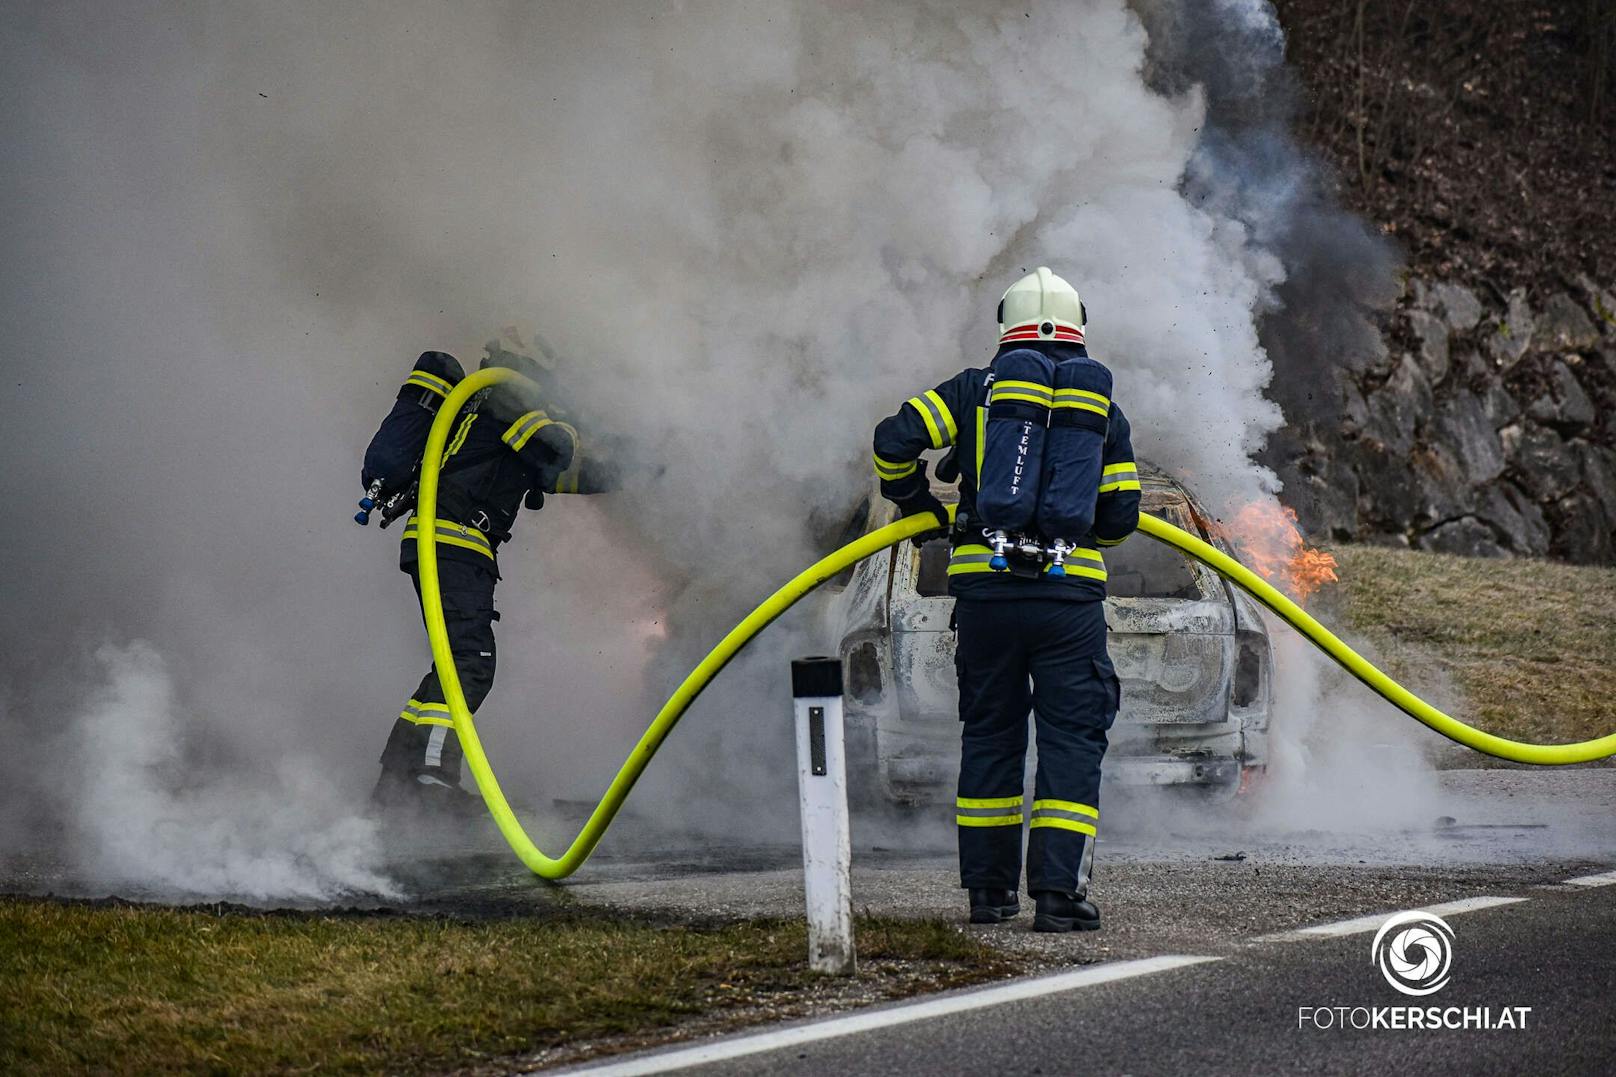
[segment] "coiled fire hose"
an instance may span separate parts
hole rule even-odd
[[[559,857],[550,857],[533,845],[500,789],[467,706],[451,652],[442,607],[436,553],[436,507],[439,473],[449,430],[464,403],[479,390],[507,380],[532,383],[508,368],[487,368],[462,379],[439,409],[424,451],[417,510],[420,585],[425,619],[436,669],[462,750],[496,825],[519,859],[536,875],[553,880],[568,877],[589,857],[649,762],[695,699],[749,641],[807,594],[858,561],[947,523],[928,513],[908,517],[870,533],[823,558],[777,590],[725,636],[678,686],[639,739],[576,838]],[[1260,576],[1210,544],[1152,515],[1141,513],[1139,530],[1198,559],[1254,596],[1371,689],[1415,719],[1457,743],[1498,758],[1540,765],[1563,765],[1593,761],[1616,754],[1616,734],[1573,744],[1541,745],[1509,740],[1475,729],[1433,707],[1380,671]]]

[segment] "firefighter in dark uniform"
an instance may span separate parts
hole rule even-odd
[[[453,424],[442,462],[437,503],[436,546],[445,626],[467,704],[474,713],[492,688],[496,663],[494,590],[499,579],[498,549],[508,539],[520,508],[540,509],[548,493],[600,493],[611,485],[608,466],[581,451],[578,433],[552,402],[537,399],[529,388],[503,383],[474,395]],[[461,752],[435,668],[427,672],[394,723],[381,758],[382,773],[372,799],[383,808],[418,807],[468,814],[480,810],[480,802],[460,788]],[[362,480],[367,489],[380,478],[386,493],[412,479],[437,407],[463,376],[458,361],[444,352],[422,354],[368,450]],[[401,569],[410,575],[420,598],[416,518],[412,514],[402,534]],[[510,366],[538,382],[544,375],[530,358],[492,347],[484,365]]]
[[[875,429],[874,461],[882,492],[905,515],[943,509],[930,491],[923,452],[946,449],[937,477],[959,483],[960,496],[948,574],[955,610],[962,749],[956,808],[962,887],[969,891],[971,922],[994,923],[1018,914],[1023,824],[1027,825],[1027,889],[1036,902],[1035,930],[1093,930],[1101,921],[1088,893],[1097,828],[1101,764],[1121,690],[1106,649],[1104,548],[1122,543],[1137,526],[1140,489],[1127,420],[1118,406],[1099,393],[1081,393],[1077,406],[1104,417],[1103,459],[1097,462],[1092,531],[1076,540],[1061,572],[997,572],[980,521],[973,527],[995,371],[992,366],[969,369],[910,400]],[[1011,286],[1000,305],[1000,346],[994,361],[1014,350],[1031,349],[1056,362],[1087,356],[1083,334],[1087,314],[1074,288],[1044,268]],[[1033,801],[1025,803],[1023,784],[1029,709],[1035,716],[1038,764]]]

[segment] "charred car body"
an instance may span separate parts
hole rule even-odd
[[[1138,535],[1105,552],[1109,596],[1105,602],[1110,654],[1124,689],[1105,764],[1107,785],[1168,788],[1193,797],[1231,796],[1266,765],[1273,661],[1269,638],[1256,604],[1216,574],[1170,547]],[[874,762],[874,785],[888,801],[913,804],[953,798],[960,742],[953,635],[949,625],[953,602],[947,593],[948,541],[937,538],[918,550],[908,542],[862,562],[843,578],[828,611],[846,672],[846,711],[850,762]],[[1141,462],[1142,508],[1225,549],[1189,490],[1163,472]],[[872,497],[854,514],[849,538],[892,522],[892,506]],[[933,491],[946,502],[954,492],[940,487]]]

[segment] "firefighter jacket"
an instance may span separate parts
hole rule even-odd
[[[959,506],[948,570],[950,594],[960,598],[985,599],[1054,598],[1095,601],[1106,597],[1104,548],[1122,543],[1137,527],[1141,489],[1131,444],[1129,422],[1116,402],[1106,401],[1107,425],[1093,527],[1067,558],[1065,577],[1052,577],[1046,572],[1034,578],[990,569],[991,552],[979,523],[973,523],[994,366],[971,368],[911,399],[877,426],[874,437],[874,465],[883,496],[900,504],[923,492],[927,479],[920,457],[928,450],[948,451],[936,473],[944,482],[959,482]],[[1048,342],[1017,342],[1002,344],[995,358],[1009,351],[1033,348],[1056,362],[1088,355],[1083,345]]]
[[[436,539],[440,558],[484,565],[497,575],[497,548],[508,539],[521,507],[541,508],[545,494],[595,494],[615,486],[611,468],[601,459],[592,459],[583,449],[577,429],[509,385],[499,385],[476,395],[455,421],[442,457],[436,509]],[[416,370],[401,391],[398,405],[423,409],[411,400],[424,386],[441,401],[453,387],[445,381],[433,387]],[[401,567],[408,571],[417,561],[417,523],[412,514],[402,536]]]

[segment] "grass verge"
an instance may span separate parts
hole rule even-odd
[[[1363,546],[1333,548],[1340,563],[1338,600],[1349,625],[1373,642],[1388,673],[1415,689],[1432,682],[1433,669],[1461,689],[1468,709],[1455,717],[1504,737],[1547,743],[1582,741],[1616,731],[1616,570],[1533,560],[1481,559]]]
[[[628,918],[552,917],[471,921],[380,915],[269,913],[0,898],[0,1073],[281,1072],[409,1073],[463,1067],[587,1039],[644,1034],[701,1014],[732,1012],[752,1021],[769,1016],[769,1002],[797,999],[828,981],[805,970],[805,927],[801,921],[755,921],[694,928]],[[948,924],[862,917],[857,926],[864,997],[881,998],[978,982],[1016,971],[1010,960]]]

